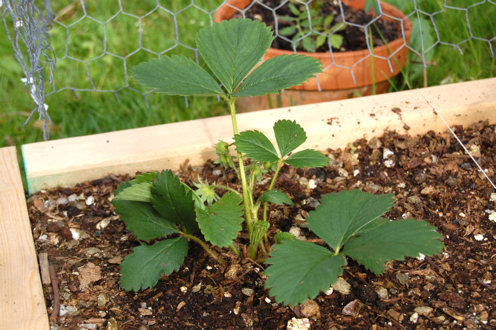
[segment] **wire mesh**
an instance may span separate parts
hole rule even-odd
[[[36,4],[34,0],[0,0],[0,11],[15,57],[20,64],[25,76],[23,81],[29,88],[35,107],[31,115],[37,113],[44,122],[44,137],[48,138],[51,122],[45,97],[70,89],[75,94],[87,92],[112,93],[119,101],[119,93],[125,89],[140,95],[147,105],[150,91],[145,91],[130,79],[129,71],[132,66],[150,58],[179,53],[194,57],[199,61],[194,39],[197,30],[214,22],[214,14],[226,4],[245,17],[248,10],[256,6],[265,7],[276,18],[281,8],[289,2],[304,7],[310,20],[308,33],[299,39],[324,34],[311,23],[310,7],[315,0],[282,0],[275,6],[271,7],[263,0],[254,0],[244,9],[226,0],[128,1],[118,0],[102,2],[45,0]],[[355,82],[354,68],[372,56],[388,61],[391,71],[396,52],[385,56],[373,55],[374,46],[369,43],[369,28],[380,18],[397,21],[401,29],[402,48],[408,48],[411,58],[416,59],[424,69],[431,64],[434,49],[444,45],[463,54],[463,46],[474,41],[485,43],[488,51],[494,59],[495,31],[480,31],[473,28],[472,20],[489,19],[474,14],[475,10],[494,11],[495,0],[471,1],[437,0],[428,5],[419,0],[376,1],[379,9],[375,18],[365,24],[357,24],[348,20],[344,15],[343,1],[333,0],[340,8],[340,22],[357,27],[363,31],[369,52],[351,64],[344,65],[335,59],[338,50],[330,48],[331,63],[323,70],[328,71],[339,69],[347,69]],[[443,38],[437,22],[445,15],[455,15],[460,18],[456,28],[460,31],[453,40]],[[386,2],[400,7],[405,12],[405,17],[397,17],[381,9]],[[302,40],[291,40],[281,33],[277,21],[273,32],[277,38],[295,43]],[[404,33],[407,20],[413,25],[410,43]],[[325,35],[330,46],[332,32]]]

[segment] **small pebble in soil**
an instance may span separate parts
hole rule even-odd
[[[105,229],[110,223],[111,219],[110,218],[106,218],[102,220],[96,225],[96,229],[101,230]]]
[[[343,168],[339,168],[338,171],[339,176],[344,177],[348,177],[349,174],[348,171]]]
[[[85,201],[85,204],[88,206],[93,205],[95,201],[95,198],[93,196],[89,196]]]
[[[354,316],[352,317],[357,317],[359,314],[362,304],[358,299],[355,299],[347,304],[342,310],[342,313],[345,315]]]
[[[334,291],[334,289],[332,287],[330,288],[323,293],[328,296],[329,296],[330,294],[331,296]]]
[[[78,315],[79,313],[78,309],[76,307],[72,306],[70,306],[60,305],[59,316],[62,316],[66,315],[71,316]]]
[[[188,289],[186,286],[182,286],[181,285],[180,290],[182,293],[187,293]]]
[[[377,295],[382,299],[388,299],[389,297],[389,293],[387,289],[383,287],[379,287],[376,291]]]
[[[263,300],[267,303],[270,304],[271,303],[271,299],[267,297]]]
[[[332,288],[340,293],[344,295],[346,295],[350,294],[350,290],[351,286],[348,282],[341,277],[339,277],[336,283],[332,284]]]
[[[420,315],[426,316],[430,314],[432,311],[434,309],[428,306],[419,306],[414,309],[414,312],[418,313]]]
[[[410,320],[409,318],[410,322],[411,322],[415,324],[417,323],[419,318],[419,314],[416,312],[415,312],[410,316]]]
[[[417,260],[420,260],[421,261],[425,259],[425,255],[421,253],[419,253],[418,257],[417,255]]]
[[[317,187],[316,183],[314,179],[310,179],[309,181],[308,179],[308,184],[307,186],[308,188],[313,190],[313,189],[317,188]]]
[[[224,297],[227,298],[231,298],[232,296],[233,295],[229,292],[224,292]]]
[[[292,319],[288,321],[287,326],[287,330],[303,330],[310,329],[310,322],[308,318],[303,318],[299,319],[294,317]]]
[[[98,295],[97,301],[97,305],[99,309],[103,309],[107,303],[108,303],[110,299],[109,295],[105,293],[102,293]]]
[[[289,231],[289,233],[290,233],[296,237],[298,239],[303,240],[306,238],[301,234],[301,230],[300,228],[296,226],[292,226]]]
[[[253,289],[249,288],[242,288],[242,290],[241,290],[244,295],[249,297],[249,296],[253,295],[254,291]]]
[[[489,216],[489,220],[495,222],[496,222],[496,211],[492,211],[491,215],[490,213]]]
[[[301,307],[301,312],[303,316],[308,317],[313,317],[320,318],[320,308],[318,304],[313,300],[308,299]]]
[[[481,234],[478,234],[474,235],[475,240],[479,241],[483,241],[484,240],[484,236]]]

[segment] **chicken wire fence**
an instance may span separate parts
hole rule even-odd
[[[48,138],[51,122],[46,97],[59,92],[69,90],[76,94],[86,92],[112,93],[119,101],[119,92],[129,90],[141,96],[146,104],[149,91],[144,91],[130,79],[129,70],[133,65],[153,57],[172,54],[184,54],[198,59],[194,36],[199,29],[214,22],[214,14],[227,3],[244,17],[253,6],[261,6],[269,10],[275,18],[280,8],[290,2],[305,9],[310,23],[305,34],[297,40],[290,40],[275,23],[274,37],[291,42],[295,48],[297,43],[310,35],[326,35],[326,42],[330,43],[333,32],[318,30],[312,25],[310,11],[312,0],[283,0],[270,2],[278,5],[270,7],[265,0],[255,0],[242,10],[226,0],[159,0],[137,1],[116,0],[101,2],[81,0],[77,1],[47,0],[40,1],[28,0],[0,0],[0,11],[7,35],[12,45],[14,56],[21,66],[25,76],[21,80],[28,88],[35,105],[30,117],[37,114],[44,123],[44,137]],[[348,21],[344,14],[342,0],[333,0],[340,9],[337,20],[361,28],[367,41],[369,28],[380,17],[397,21],[401,27],[403,44],[410,52],[410,56],[425,68],[430,64],[434,48],[442,45],[450,47],[456,52],[463,53],[461,46],[475,40],[487,44],[487,50],[494,59],[495,31],[474,31],[473,20],[488,19],[479,15],[480,11],[494,10],[496,2],[492,0],[478,1],[458,1],[442,0],[430,1],[431,5],[426,7],[425,1],[414,0],[382,1],[395,5],[405,13],[406,17],[396,17],[383,11],[381,0],[367,1],[377,14],[372,20],[362,25]],[[460,32],[454,40],[444,40],[441,36],[438,20],[444,15],[457,15],[457,27]],[[353,78],[354,66],[371,56],[374,47],[366,42],[370,53],[349,66],[344,66]],[[406,41],[404,26],[407,19],[412,23],[412,31],[409,45]],[[333,60],[325,70],[343,66]],[[385,58],[388,62],[394,60],[394,53]],[[330,49],[331,59],[336,51]]]

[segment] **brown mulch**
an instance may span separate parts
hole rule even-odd
[[[445,250],[439,255],[389,263],[384,275],[376,276],[350,260],[342,278],[351,287],[336,289],[329,295],[322,293],[304,306],[288,307],[276,304],[264,288],[263,265],[234,256],[227,250],[218,250],[228,265],[224,268],[218,265],[195,244],[190,242],[190,252],[179,272],[161,279],[156,287],[136,293],[123,291],[119,286],[119,264],[138,242],[114,213],[111,202],[114,190],[125,177],[113,176],[67,188],[39,192],[29,197],[28,203],[36,247],[39,253],[47,253],[49,263],[54,269],[52,276],[57,279],[59,292],[54,294],[52,285],[44,284],[44,293],[52,325],[69,329],[236,329],[240,328],[273,329],[285,328],[289,320],[307,318],[313,329],[370,328],[480,328],[485,329],[496,328],[496,286],[495,282],[496,252],[495,192],[451,135],[430,133],[415,137],[388,131],[384,136],[367,141],[360,139],[342,150],[329,150],[330,167],[302,171],[284,167],[277,183],[277,187],[290,194],[296,205],[290,208],[274,207],[270,212],[274,226],[282,230],[299,229],[304,237],[313,238],[304,225],[304,219],[320,199],[321,194],[355,188],[374,193],[393,192],[397,200],[394,207],[386,216],[391,219],[410,217],[426,220],[437,227],[444,237]],[[456,132],[493,180],[496,172],[496,134],[494,125],[480,123],[467,129],[456,127]],[[209,183],[237,184],[232,173],[220,171],[211,161],[198,168],[185,165],[178,174],[190,184],[200,173]],[[383,158],[386,148],[392,152],[388,159]],[[60,304],[60,310],[52,311],[55,304]]]
[[[335,51],[350,51],[367,49],[367,42],[364,27],[370,28],[374,47],[383,46],[385,41],[389,42],[401,37],[401,28],[398,21],[388,20],[381,18],[377,19],[373,16],[364,12],[363,10],[355,11],[350,7],[343,4],[343,16],[341,13],[341,9],[337,1],[331,0],[324,0],[318,16],[326,17],[333,14],[334,19],[330,26],[343,22],[343,17],[348,24],[345,29],[335,33],[343,36],[343,43],[339,49],[332,49]],[[274,10],[277,16],[294,16],[291,12],[287,3],[280,7],[281,0],[262,0],[263,5],[257,3],[248,9],[245,13],[245,17],[263,22],[275,31]],[[292,44],[278,36],[274,40],[272,46],[274,48],[288,50],[293,50]],[[328,52],[329,48],[327,43],[317,49],[317,52]],[[285,21],[279,21],[279,30],[292,24]],[[241,13],[235,12],[234,17],[242,17]],[[299,45],[296,50],[301,51],[306,51]]]

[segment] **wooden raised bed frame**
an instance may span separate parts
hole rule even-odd
[[[447,128],[421,94],[426,96],[450,125],[469,125],[480,120],[487,120],[496,124],[496,78],[482,80],[340,101],[242,114],[238,116],[239,130],[258,129],[272,136],[272,124],[279,119],[294,119],[307,130],[308,139],[305,146],[320,149],[343,147],[348,143],[363,137],[368,138],[382,134],[385,129],[407,132],[412,135],[425,133],[430,130],[443,131]],[[70,186],[82,181],[96,179],[111,173],[119,174],[167,168],[176,169],[187,158],[191,164],[197,165],[214,156],[213,145],[220,139],[228,140],[233,136],[229,116],[218,117],[94,135],[22,145],[22,151],[29,192],[61,185]],[[47,316],[22,184],[14,147],[0,149],[0,329],[49,329]]]

